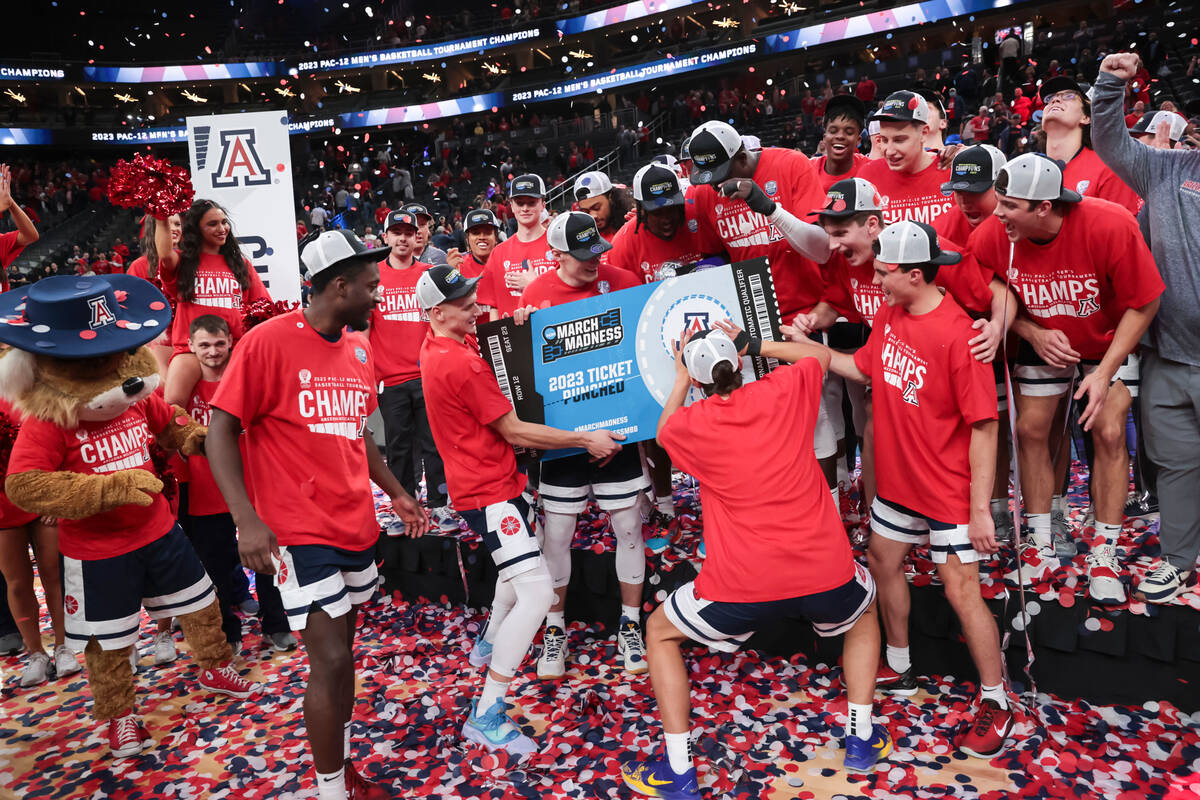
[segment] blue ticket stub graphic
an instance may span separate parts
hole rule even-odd
[[[672,345],[686,331],[690,334],[729,319],[758,339],[779,340],[780,317],[766,258],[706,269],[654,283],[536,311],[523,326],[506,319],[479,326],[480,349],[521,419],[573,431],[608,429],[624,434],[628,443],[654,438],[659,416],[676,378]],[[745,357],[741,368],[747,381],[763,376],[776,365],[769,359]],[[542,459],[561,457],[577,451],[562,450],[539,454]],[[535,454],[521,453],[526,460]]]

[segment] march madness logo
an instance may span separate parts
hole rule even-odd
[[[235,129],[220,132],[220,139],[222,148],[217,169],[211,175],[211,188],[231,188],[239,185],[247,187],[270,185],[272,177],[265,167],[256,147],[256,133],[254,129]]]
[[[620,344],[623,339],[623,331],[620,308],[614,308],[601,313],[559,323],[543,328],[542,335],[545,342],[542,347],[542,358],[544,363],[551,363],[561,358],[607,348]]]

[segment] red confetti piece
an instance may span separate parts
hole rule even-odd
[[[167,306],[161,301],[152,301],[149,305],[149,309],[157,311],[162,310]]]
[[[91,340],[97,338],[97,332],[92,330],[85,330],[78,333],[79,338],[86,340]]]

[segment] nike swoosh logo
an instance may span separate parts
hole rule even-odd
[[[880,750],[887,746],[889,742],[887,739],[882,739],[881,741],[873,745],[873,749]]]
[[[658,780],[653,777],[647,776],[645,780],[648,785],[657,787],[658,786],[663,786],[668,785],[672,782],[669,780]]]

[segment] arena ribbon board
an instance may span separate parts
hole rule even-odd
[[[780,317],[768,261],[763,258],[703,270],[645,285],[536,311],[523,326],[508,318],[479,326],[480,351],[491,366],[501,388],[522,420],[575,431],[609,429],[625,434],[627,443],[654,438],[658,419],[676,377],[672,344],[683,333],[707,329],[728,318],[758,339],[780,340]],[[745,357],[741,369],[747,381],[763,376],[777,364],[771,359]],[[543,460],[561,457],[578,451],[560,450],[542,454]],[[518,451],[523,461],[531,460],[534,454]]]

